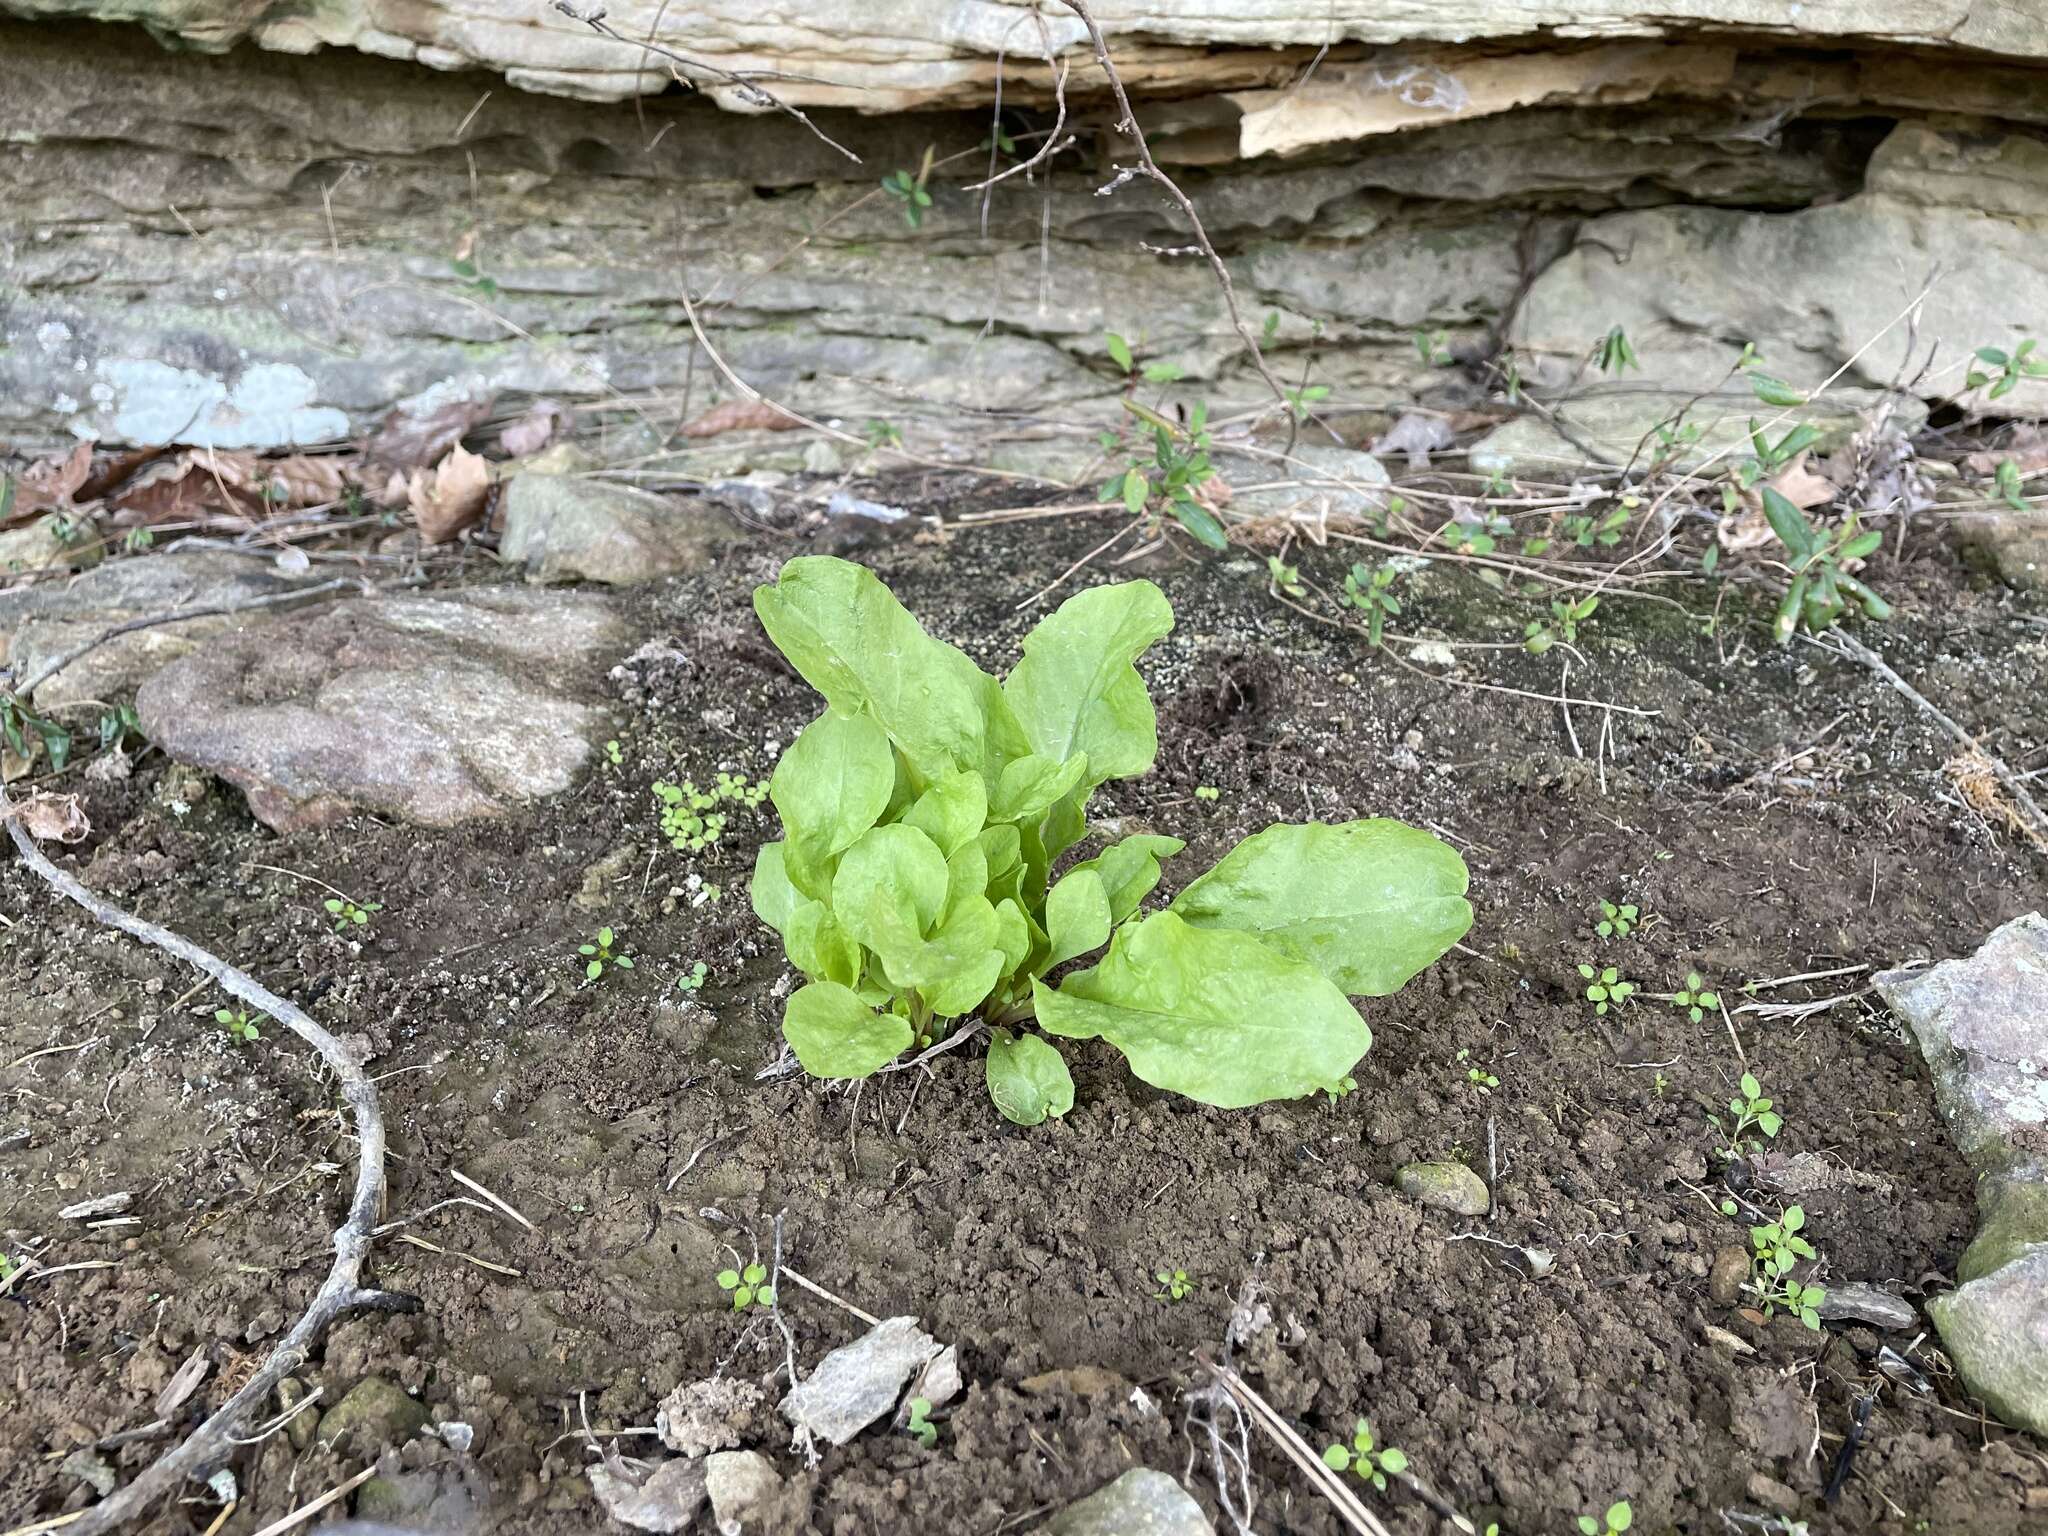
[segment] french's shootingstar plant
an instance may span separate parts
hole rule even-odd
[[[767,635],[829,706],[786,750],[769,786],[785,835],[759,851],[751,901],[807,980],[785,1003],[783,1033],[802,1068],[817,1078],[863,1078],[884,1068],[919,1039],[938,1040],[978,1020],[989,1026],[986,1083],[1001,1114],[1025,1126],[1068,1111],[1074,1086],[1055,1039],[1106,1039],[1148,1084],[1227,1109],[1335,1089],[1371,1045],[1370,1032],[1348,997],[1391,994],[1469,930],[1466,866],[1436,837],[1389,819],[1273,826],[1245,840],[1159,912],[1138,911],[1183,841],[1150,833],[1125,836],[1054,875],[1061,857],[1087,836],[1086,800],[1101,783],[1147,772],[1158,750],[1155,710],[1133,662],[1173,625],[1167,600],[1149,581],[1098,587],[1074,596],[1025,638],[1022,659],[1000,683],[955,647],[929,637],[870,570],[828,557],[797,557],[754,600]],[[1090,956],[1095,962],[1050,981],[1054,970]]]

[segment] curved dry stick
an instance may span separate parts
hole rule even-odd
[[[0,787],[0,816],[27,866],[53,890],[84,908],[92,916],[201,970],[230,995],[261,1009],[316,1049],[336,1078],[356,1126],[359,1169],[346,1221],[334,1234],[335,1259],[328,1276],[305,1313],[247,1383],[179,1445],[67,1526],[68,1536],[95,1536],[136,1527],[149,1503],[173,1491],[184,1478],[235,1452],[232,1437],[284,1378],[302,1365],[327,1327],[345,1312],[360,1309],[414,1312],[420,1305],[416,1297],[364,1287],[360,1279],[384,1193],[385,1135],[375,1086],[339,1041],[296,1005],[272,992],[243,971],[176,934],[104,902],[47,858],[14,816],[4,787]]]

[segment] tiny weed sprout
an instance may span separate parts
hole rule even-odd
[[[1154,1272],[1154,1279],[1162,1288],[1154,1294],[1154,1298],[1176,1302],[1183,1300],[1194,1291],[1196,1282],[1192,1280],[1185,1270],[1168,1270],[1163,1268]]]
[[[691,971],[679,977],[675,984],[677,990],[692,993],[699,991],[708,977],[709,973],[707,963],[698,960],[694,965]]]
[[[1466,1081],[1483,1095],[1499,1087],[1498,1077],[1477,1064],[1470,1064],[1466,1073]],[[1456,1061],[1461,1064],[1469,1063],[1471,1055],[1469,1048],[1461,1048],[1456,1054]]]
[[[932,206],[933,199],[925,184],[930,170],[931,156],[928,150],[924,169],[915,175],[907,169],[899,169],[882,178],[881,185],[884,191],[899,202],[905,223],[913,230],[921,227],[926,210]]]
[[[1328,398],[1331,392],[1330,387],[1325,385],[1311,385],[1285,391],[1288,402],[1298,422],[1306,422],[1317,404]]]
[[[614,952],[614,945],[618,942],[613,930],[608,926],[599,930],[593,942],[583,944],[578,947],[579,956],[584,957],[585,980],[593,982],[600,978],[609,965],[625,971],[634,969],[634,962],[630,956]]]
[[[608,763],[614,767],[622,765],[622,750],[619,743],[616,739],[609,739],[604,744],[604,752]]]
[[[873,450],[888,447],[900,447],[903,442],[902,432],[893,423],[881,418],[871,418],[863,427],[863,435]]]
[[[2048,376],[2048,360],[2033,356],[2037,342],[2031,338],[2020,342],[2012,353],[1993,346],[1979,347],[1973,354],[1975,361],[1966,375],[1965,390],[1976,390],[1989,384],[1988,399],[1997,400],[2009,393],[2024,379]]]
[[[26,1255],[9,1256],[0,1252],[0,1283],[4,1283],[14,1277],[28,1261]]]
[[[70,759],[72,748],[72,737],[68,728],[53,720],[33,714],[24,703],[12,694],[0,693],[0,739],[18,757],[25,760],[32,756],[34,744],[40,742],[52,771],[62,771]]]
[[[1399,616],[1403,609],[1390,590],[1399,573],[1391,566],[1384,564],[1376,568],[1357,562],[1346,575],[1341,603],[1366,614],[1369,642],[1376,647],[1382,645],[1385,619]]]
[[[1826,1298],[1826,1291],[1824,1286],[1804,1284],[1787,1276],[1774,1286],[1767,1285],[1752,1287],[1761,1298],[1765,1317],[1771,1316],[1780,1308],[1797,1317],[1807,1329],[1818,1332],[1822,1326],[1819,1308]]]
[[[656,780],[651,790],[661,804],[660,829],[678,852],[698,852],[720,841],[727,824],[726,807],[756,808],[767,798],[768,786],[729,772],[720,771],[709,790],[701,790],[692,779],[676,784]]]
[[[1208,456],[1207,405],[1199,402],[1192,408],[1185,428],[1127,396],[1122,404],[1152,434],[1153,452],[1149,463],[1140,456],[1131,456],[1125,469],[1102,483],[1098,491],[1099,500],[1122,503],[1131,516],[1145,518],[1155,531],[1169,515],[1204,546],[1220,552],[1229,546],[1222,524],[1195,493],[1215,475]],[[1162,365],[1146,365],[1145,378],[1155,380]],[[1113,450],[1121,445],[1113,434],[1105,434],[1105,445]],[[1120,355],[1113,346],[1112,355],[1121,359],[1130,356],[1126,346]]]
[[[223,1007],[215,1010],[214,1018],[227,1032],[230,1038],[238,1044],[249,1044],[261,1039],[258,1023],[268,1016],[260,1012],[252,1017],[243,1007],[231,1008]]]
[[[128,738],[132,736],[140,741],[143,735],[137,714],[132,704],[123,703],[102,711],[98,725],[99,746],[102,751],[119,750],[125,746]]]
[[[1631,519],[1631,507],[1620,506],[1597,518],[1589,514],[1570,515],[1563,520],[1563,536],[1577,547],[1590,548],[1597,544],[1603,547],[1612,547],[1620,541]]]
[[[1301,581],[1298,567],[1286,564],[1277,557],[1270,555],[1267,559],[1267,571],[1270,585],[1279,592],[1297,599],[1307,596],[1306,589]]]
[[[1640,369],[1638,358],[1622,327],[1616,324],[1594,347],[1593,360],[1601,373],[1617,374],[1628,368]]]
[[[1635,984],[1620,977],[1618,968],[1611,966],[1598,969],[1587,963],[1580,963],[1577,968],[1580,974],[1588,983],[1584,996],[1595,1005],[1595,1014],[1604,1016],[1610,1009],[1626,1003],[1636,990]]]
[[[323,908],[334,921],[334,932],[339,933],[345,932],[352,927],[367,927],[373,914],[383,911],[382,904],[375,902],[358,903],[348,897],[330,897],[323,902]]]
[[[1614,903],[1603,899],[1599,905],[1600,916],[1596,924],[1595,933],[1602,938],[1627,938],[1639,923],[1640,913],[1638,905],[1631,903]]]
[[[1533,619],[1525,625],[1525,649],[1532,654],[1541,655],[1560,641],[1570,645],[1577,642],[1579,625],[1590,617],[1599,607],[1598,595],[1589,595],[1578,599],[1553,599],[1550,604],[1551,616],[1549,620]]]
[[[1582,1515],[1577,1518],[1578,1529],[1585,1536],[1617,1536],[1629,1530],[1632,1523],[1632,1510],[1628,1500],[1613,1502],[1601,1516]]]
[[[1799,1261],[1813,1259],[1816,1255],[1812,1246],[1799,1234],[1804,1225],[1803,1208],[1796,1205],[1787,1208],[1778,1221],[1750,1227],[1753,1252],[1753,1267],[1758,1275],[1767,1280],[1775,1280],[1789,1274]]]
[[[1419,357],[1426,366],[1444,366],[1455,362],[1455,356],[1446,345],[1446,333],[1440,329],[1432,332],[1418,331],[1413,333],[1413,341]]]
[[[1774,1108],[1772,1099],[1763,1095],[1760,1084],[1753,1074],[1744,1073],[1739,1082],[1739,1094],[1729,1101],[1730,1112],[1735,1116],[1734,1126],[1723,1155],[1732,1158],[1742,1155],[1744,1135],[1753,1127],[1766,1138],[1776,1138],[1782,1126],[1782,1117]]]
[[[885,1068],[917,1040],[988,1027],[991,1095],[1006,1118],[1033,1125],[1072,1106],[1073,1082],[1055,1040],[1104,1039],[1150,1085],[1225,1109],[1315,1094],[1352,1072],[1372,1038],[1351,997],[1389,995],[1443,955],[1471,926],[1464,861],[1440,838],[1390,819],[1275,825],[1245,839],[1159,911],[1140,912],[1182,840],[1148,833],[1126,835],[1053,875],[1061,856],[1089,836],[1085,807],[1097,785],[1147,772],[1158,753],[1156,713],[1134,661],[1173,625],[1166,599],[1149,581],[1099,586],[1073,596],[1024,638],[1023,658],[1000,683],[957,649],[929,637],[870,570],[829,557],[798,557],[754,597],[766,633],[829,706],[784,752],[769,786],[785,835],[760,849],[751,886],[754,911],[781,935],[789,962],[809,980],[786,1000],[782,1031],[800,1066],[817,1078],[863,1078]]]
[[[1781,647],[1802,626],[1815,635],[1839,621],[1853,600],[1871,620],[1884,621],[1893,611],[1885,601],[1843,567],[1877,552],[1884,536],[1877,531],[1859,532],[1854,511],[1836,528],[1815,527],[1792,502],[1768,485],[1761,492],[1763,510],[1773,531],[1790,554],[1791,580],[1775,614],[1773,632]]]
[[[1324,1090],[1333,1102],[1340,1100],[1357,1089],[1356,1077],[1347,1075],[1326,1086]]]
[[[1720,1004],[1718,994],[1704,989],[1703,979],[1697,971],[1687,973],[1684,986],[1672,994],[1673,1006],[1687,1012],[1690,1021],[1697,1024],[1702,1021],[1707,1010],[1717,1009]]]
[[[1196,799],[1208,803],[1215,803],[1220,799],[1221,789],[1215,786],[1202,785],[1195,787],[1194,794]]]
[[[773,1307],[776,1299],[775,1287],[765,1283],[768,1277],[767,1267],[756,1260],[746,1265],[743,1270],[727,1269],[720,1271],[716,1278],[719,1288],[730,1295],[733,1311],[744,1311],[751,1307]]]
[[[2009,458],[1999,462],[1995,471],[1995,483],[2002,500],[2015,511],[2028,512],[2028,504],[2023,493],[2023,477],[2016,461]]]
[[[905,1432],[917,1440],[922,1447],[928,1450],[936,1445],[939,1435],[938,1427],[929,1418],[933,1406],[927,1398],[917,1397],[908,1401],[908,1416]]]
[[[1325,1465],[1338,1472],[1350,1470],[1379,1490],[1386,1491],[1388,1475],[1398,1475],[1406,1470],[1408,1463],[1405,1453],[1393,1446],[1377,1448],[1368,1420],[1359,1418],[1350,1445],[1332,1444],[1321,1455]]]

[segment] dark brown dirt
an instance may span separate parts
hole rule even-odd
[[[776,1053],[781,959],[746,907],[746,874],[773,812],[740,810],[715,849],[685,856],[657,837],[654,778],[761,776],[817,704],[757,638],[746,595],[793,546],[768,541],[708,573],[628,600],[648,649],[614,673],[621,762],[518,821],[438,835],[367,820],[279,840],[228,791],[147,759],[127,785],[87,785],[96,834],[75,856],[88,884],[236,959],[372,1049],[392,1132],[391,1217],[460,1195],[458,1168],[520,1208],[540,1234],[459,1204],[420,1217],[379,1244],[376,1283],[421,1297],[418,1316],[349,1321],[302,1374],[332,1402],[381,1373],[477,1431],[471,1474],[502,1533],[599,1530],[577,1426],[645,1427],[668,1389],[719,1369],[766,1378],[783,1359],[773,1328],[732,1314],[712,1276],[783,1232],[787,1262],[877,1316],[910,1313],[959,1350],[969,1389],[933,1452],[878,1428],[808,1471],[777,1442],[760,1446],[810,1490],[810,1531],[996,1533],[1141,1463],[1183,1473],[1193,1350],[1219,1346],[1236,1291],[1255,1277],[1275,1320],[1239,1357],[1251,1381],[1318,1449],[1363,1416],[1481,1526],[1549,1533],[1626,1496],[1643,1532],[1718,1533],[1759,1474],[1791,1488],[1813,1533],[2016,1533],[2043,1528],[2044,1448],[1979,1420],[1929,1340],[1914,1351],[1935,1395],[1884,1389],[1840,1502],[1818,1499],[1880,1339],[1868,1329],[1757,1322],[1708,1298],[1710,1260],[1746,1232],[1720,1213],[1713,1127],[1741,1070],[1727,1027],[1649,1000],[1602,1021],[1579,999],[1575,963],[1599,958],[1660,993],[1696,966],[1736,1005],[1744,982],[1967,951],[1995,924],[2048,902],[2048,863],[1963,802],[1941,766],[1953,751],[1894,691],[1816,647],[1769,648],[1759,599],[1733,589],[1710,636],[1711,592],[1680,586],[1686,606],[1612,599],[1582,635],[1573,693],[1660,712],[1646,718],[1560,709],[1408,672],[1267,597],[1262,565],[1174,563],[1159,571],[1180,626],[1143,666],[1162,708],[1159,768],[1103,797],[1096,813],[1189,836],[1167,890],[1272,820],[1390,814],[1439,828],[1470,861],[1478,920],[1462,953],[1365,1010],[1377,1040],[1348,1098],[1222,1113],[1153,1094],[1102,1047],[1075,1051],[1078,1104],[1065,1120],[1025,1132],[995,1117],[972,1059],[842,1092],[753,1076]],[[83,920],[11,863],[0,876],[5,1244],[51,1264],[112,1263],[31,1280],[0,1301],[0,1526],[75,1509],[89,1497],[56,1463],[83,1443],[149,1422],[156,1391],[195,1348],[214,1366],[180,1421],[221,1398],[280,1335],[319,1281],[354,1161],[342,1120],[289,1038],[231,1046],[187,972]],[[1797,1021],[1737,1019],[1747,1058],[1788,1117],[1780,1149],[1820,1152],[1861,1177],[1804,1202],[1826,1277],[1892,1284],[1910,1299],[1945,1284],[1972,1226],[1972,1176],[1945,1139],[1917,1055],[1873,1002],[1856,996]],[[1903,616],[1866,639],[2022,770],[2043,763],[2044,612],[1966,576],[1937,544],[1876,574]],[[1014,608],[1107,530],[1059,519],[882,544],[862,551],[930,627],[1001,667],[1036,614]],[[348,1477],[362,1457],[275,1436],[235,1459],[244,1502],[221,1530],[246,1533]],[[1538,605],[1444,573],[1409,577],[1406,627],[1460,641],[1514,639]],[[1445,1157],[1498,1169],[1491,1220],[1454,1221],[1391,1190],[1396,1165]],[[1260,1531],[1339,1530],[1297,1473],[1255,1445]],[[785,1309],[806,1365],[860,1329],[835,1306],[785,1284]],[[1469,678],[1554,693],[1562,655],[1460,651]],[[336,935],[303,876],[385,905],[363,942]],[[135,1190],[138,1227],[82,1232],[58,1208],[113,1189]],[[582,987],[574,946],[611,924],[639,966]],[[1592,935],[1598,900],[1629,898],[1655,917],[1625,943]],[[198,1487],[146,1529],[204,1531],[218,1509]],[[1861,970],[1759,994],[1776,1002],[1857,992]],[[1372,1500],[1402,1534],[1440,1524],[1400,1494]],[[1544,1279],[1464,1233],[1555,1253]],[[415,1439],[386,1469],[454,1463],[453,1451]],[[1155,1269],[1186,1268],[1197,1289],[1177,1304],[1155,1297]],[[589,868],[613,853],[597,912],[573,905]],[[128,1473],[163,1447],[152,1437],[104,1453]],[[1302,561],[1326,589],[1342,578],[1334,550]],[[672,985],[700,959],[711,974],[695,999]],[[1187,1481],[1215,1509],[1206,1447]],[[692,907],[694,874],[723,899]]]

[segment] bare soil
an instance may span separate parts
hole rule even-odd
[[[392,1135],[389,1214],[373,1280],[422,1299],[418,1315],[350,1320],[300,1374],[330,1404],[374,1373],[477,1432],[470,1457],[419,1438],[386,1467],[448,1466],[506,1533],[601,1530],[580,1430],[645,1427],[672,1386],[719,1371],[767,1379],[784,1357],[773,1327],[730,1310],[714,1272],[768,1247],[781,1212],[787,1263],[877,1317],[910,1313],[959,1352],[968,1387],[933,1451],[879,1427],[806,1470],[773,1434],[760,1445],[809,1492],[809,1531],[998,1533],[1143,1463],[1179,1474],[1216,1511],[1206,1439],[1185,1429],[1195,1350],[1219,1348],[1238,1288],[1255,1278],[1274,1321],[1238,1358],[1250,1381],[1320,1449],[1362,1416],[1482,1528],[1553,1533],[1625,1496],[1642,1532],[1722,1532],[1722,1508],[1768,1509],[1752,1479],[1784,1484],[1813,1533],[2023,1533],[2048,1521],[2045,1448],[1981,1419],[1928,1335],[1910,1352],[1935,1392],[1884,1387],[1839,1501],[1820,1498],[1882,1339],[1856,1324],[1814,1332],[1710,1299],[1710,1261],[1747,1232],[1722,1213],[1714,1127],[1743,1068],[1727,1024],[1648,1000],[1601,1020],[1581,998],[1575,964],[1596,959],[1663,993],[1696,967],[1737,1007],[1746,981],[1842,970],[1754,995],[1780,1002],[1860,993],[1869,967],[1968,951],[1997,923],[2048,903],[2048,861],[1957,790],[1948,739],[1865,669],[1806,644],[1772,648],[1762,590],[1674,582],[1664,598],[1611,598],[1581,634],[1572,694],[1658,713],[1646,718],[1457,687],[1427,662],[1408,670],[1269,597],[1262,563],[1172,559],[1156,568],[1180,622],[1143,667],[1162,711],[1158,769],[1103,796],[1096,815],[1188,836],[1162,895],[1273,820],[1391,815],[1440,829],[1468,858],[1478,916],[1468,944],[1394,997],[1362,1004],[1376,1040],[1348,1097],[1224,1113],[1154,1094],[1105,1047],[1074,1050],[1078,1103],[1063,1121],[1022,1131],[994,1115],[974,1049],[852,1092],[755,1074],[776,1056],[783,965],[744,892],[773,810],[737,811],[715,848],[683,855],[659,837],[653,779],[767,774],[818,703],[759,638],[747,596],[798,543],[767,533],[710,571],[622,598],[645,645],[611,675],[621,761],[514,820],[435,834],[366,818],[279,839],[228,790],[147,755],[126,783],[86,785],[96,833],[71,855],[86,883],[238,961],[372,1052]],[[28,1280],[0,1301],[0,1528],[59,1514],[92,1498],[57,1462],[82,1445],[150,1423],[156,1393],[196,1348],[213,1364],[178,1425],[220,1401],[284,1331],[322,1277],[355,1157],[336,1103],[283,1032],[232,1045],[192,975],[61,905],[13,862],[0,871],[0,1224],[8,1250],[86,1267]],[[1918,1056],[1875,1000],[1857,994],[1795,1021],[1736,1015],[1742,1051],[1787,1116],[1778,1148],[1826,1156],[1844,1177],[1803,1201],[1826,1281],[1874,1281],[1913,1301],[1947,1284],[1973,1224],[1972,1176],[1944,1136]],[[1864,638],[2022,773],[2048,764],[2042,697],[2048,610],[1980,580],[1929,534],[1871,575],[1902,615]],[[858,549],[933,630],[1003,667],[1040,609],[1017,608],[1113,525],[1057,518],[886,540]],[[235,1458],[242,1502],[221,1531],[250,1532],[359,1470],[362,1454],[275,1434]],[[1439,569],[1409,578],[1406,631],[1511,643],[1542,603]],[[1460,1221],[1394,1192],[1395,1167],[1458,1158],[1493,1178],[1494,1216]],[[1260,1531],[1334,1533],[1338,1522],[1267,1444],[1253,1444]],[[1565,655],[1459,650],[1458,677],[1555,694]],[[862,1329],[835,1305],[785,1284],[784,1307],[806,1366]],[[608,923],[638,966],[584,986],[574,948]],[[365,936],[336,935],[315,879],[384,905]],[[84,1231],[61,1206],[128,1189],[141,1225]],[[219,1508],[197,1484],[144,1529],[204,1532]],[[1626,942],[1592,935],[1599,900],[1632,900],[1651,918]],[[453,1198],[458,1169],[520,1209],[538,1233]],[[1398,1533],[1441,1528],[1416,1501],[1366,1493]],[[158,1434],[101,1453],[127,1476],[168,1443]],[[1305,575],[1333,589],[1349,556],[1298,550]],[[1544,1277],[1469,1233],[1555,1254]],[[1186,1269],[1193,1295],[1159,1299],[1158,1269]],[[697,995],[674,985],[699,960],[710,972]]]

